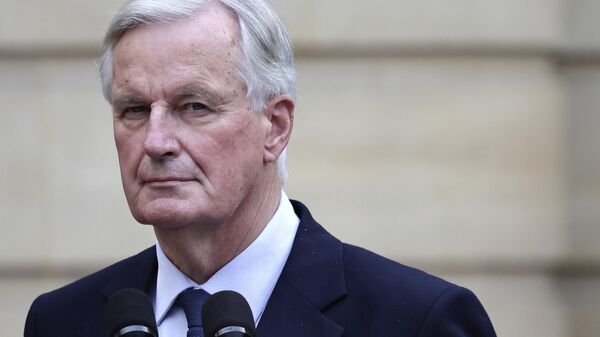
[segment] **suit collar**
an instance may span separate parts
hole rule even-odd
[[[136,288],[148,293],[155,284],[157,272],[157,265],[156,248],[153,246],[128,259],[121,262],[115,269],[114,276],[105,286],[101,292],[106,301],[116,290],[127,288]]]
[[[127,288],[137,288],[149,294],[155,281],[157,268],[157,263],[155,247],[153,246],[132,257],[122,261],[113,267],[112,277],[106,285],[101,289],[101,295],[105,303],[111,295],[117,290]],[[106,326],[105,326],[103,306],[100,313],[84,325],[78,334],[83,337],[91,337],[95,336],[102,337],[106,336]]]
[[[343,247],[341,242],[328,233],[314,220],[306,207],[298,201],[292,201],[296,213],[300,219],[300,223],[289,258],[273,292],[258,327],[258,335],[262,337],[277,336],[297,337],[304,336],[318,337],[325,336],[339,336],[344,330],[321,312],[327,307],[344,296],[347,292],[343,269]]]

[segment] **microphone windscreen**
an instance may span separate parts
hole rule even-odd
[[[214,337],[222,329],[228,327],[241,327],[245,329],[247,336],[256,337],[256,331],[252,312],[248,303],[242,295],[234,291],[227,290],[216,293],[207,298],[202,307],[202,320],[206,337]]]
[[[110,296],[106,306],[105,314],[109,337],[115,336],[117,332],[126,327],[133,326],[143,326],[149,329],[154,336],[158,336],[153,307],[149,296],[145,293],[138,289],[130,288],[118,290]]]

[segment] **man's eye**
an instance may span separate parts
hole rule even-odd
[[[191,119],[199,118],[203,118],[209,115],[211,115],[212,111],[208,106],[202,103],[198,102],[192,102],[183,104],[180,108],[180,114],[186,118],[193,118]]]
[[[124,109],[124,113],[140,113],[145,112],[148,110],[147,107],[143,106],[132,106],[134,107],[129,107]]]
[[[121,119],[126,120],[141,120],[147,117],[149,113],[150,109],[148,106],[138,105],[139,106],[134,106],[126,107],[122,109],[120,115],[119,115]]]
[[[192,102],[194,103],[188,103],[183,106],[184,110],[195,111],[201,111],[209,109],[207,107],[207,106],[201,103],[197,102]]]

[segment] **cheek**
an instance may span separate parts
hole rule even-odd
[[[139,150],[141,148],[136,140],[136,136],[115,128],[115,141],[122,177],[123,180],[134,179],[141,159],[143,156],[143,152]]]
[[[238,173],[243,179],[257,174],[262,167],[263,163],[264,136],[257,124],[247,123],[236,130],[234,135],[229,139],[230,143],[227,145],[230,147],[232,156],[231,161],[236,163],[238,167]]]
[[[261,116],[253,112],[247,112],[250,116],[239,122],[233,130],[231,139],[234,147],[243,150],[254,149],[256,150],[264,144],[266,132],[265,131],[265,125],[261,124]]]
[[[251,125],[247,127],[231,128],[214,134],[201,136],[196,134],[195,142],[190,148],[194,160],[197,164],[214,184],[219,181],[223,184],[228,185],[230,189],[238,190],[242,188],[243,182],[248,176],[255,175],[258,167],[262,162],[262,153],[257,135]]]
[[[227,155],[231,158],[228,158],[229,161],[236,164],[241,167],[245,167],[249,170],[251,165],[255,165],[257,160],[262,157],[262,145],[260,136],[256,126],[250,123],[245,123],[240,127],[232,130],[231,134],[227,138],[223,140],[223,148],[228,148]]]

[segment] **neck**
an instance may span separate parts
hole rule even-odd
[[[259,236],[278,208],[281,195],[281,185],[276,174],[274,179],[270,179],[264,184],[258,184],[259,188],[241,202],[232,215],[222,223],[212,227],[209,232],[203,224],[191,225],[174,229],[166,229],[154,226],[155,234],[165,254],[173,264],[191,279],[200,284],[205,283],[210,277],[244,250]]]

